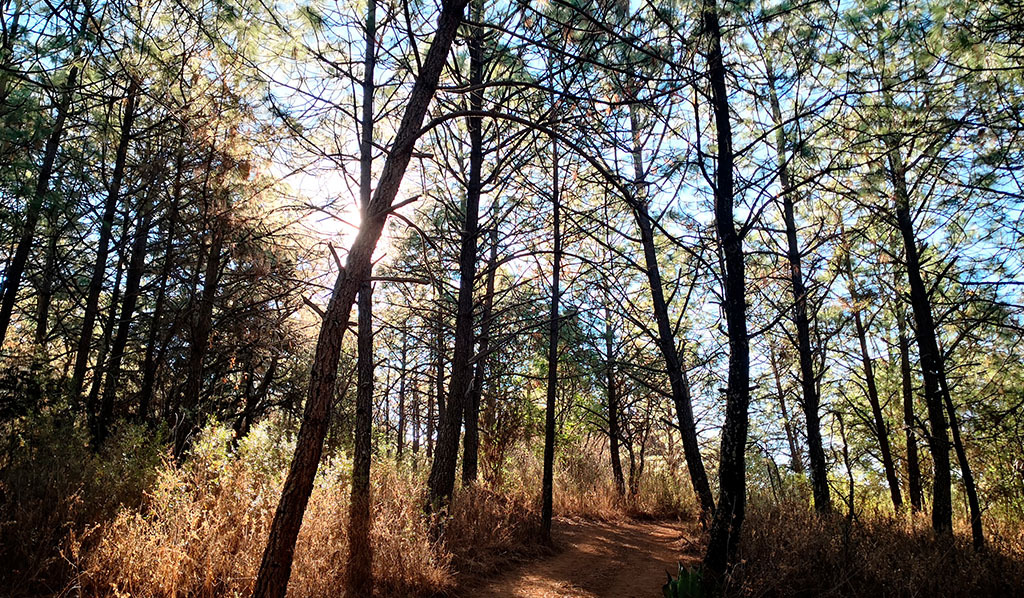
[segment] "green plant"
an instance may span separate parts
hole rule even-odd
[[[702,576],[700,567],[685,567],[679,562],[677,575],[674,579],[669,573],[666,573],[668,579],[667,583],[663,585],[662,590],[665,598],[700,598],[704,596],[702,588]]]

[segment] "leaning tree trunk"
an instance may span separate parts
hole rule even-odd
[[[268,394],[270,386],[276,373],[279,361],[278,355],[274,355],[271,360],[258,387],[251,392],[247,392],[245,404],[242,412],[234,424],[235,442],[247,436],[252,426],[258,407]],[[251,378],[254,373],[250,369],[250,379],[246,381],[250,387],[252,382]]]
[[[372,256],[419,136],[422,122],[435,91],[463,13],[467,0],[443,1],[436,33],[411,92],[404,115],[387,157],[377,186],[348,255],[346,268],[340,272],[332,292],[317,341],[303,419],[296,441],[296,448],[275,514],[253,591],[255,598],[283,598],[286,593],[296,541],[322,452],[336,379],[342,336],[348,325],[351,308],[362,282],[370,277]]]
[[[788,145],[778,96],[775,88],[771,60],[766,59],[771,109],[776,129],[776,146],[787,247],[787,257],[790,267],[790,276],[793,299],[793,321],[796,328],[803,410],[807,429],[807,439],[812,487],[815,507],[818,512],[827,513],[831,511],[831,503],[827,474],[827,465],[822,441],[819,409],[820,401],[810,339],[810,328],[808,312],[808,294],[802,270],[802,256],[796,229],[794,204],[797,191],[791,183],[788,166]]]
[[[728,96],[725,83],[726,75],[722,52],[720,23],[715,0],[704,0],[702,16],[707,43],[708,76],[711,88],[717,146],[716,187],[714,191],[715,226],[725,268],[723,306],[729,343],[728,374],[725,421],[723,426],[719,475],[719,499],[712,523],[704,563],[708,584],[713,586],[721,582],[730,563],[734,560],[745,512],[746,491],[745,482],[745,451],[747,438],[750,392],[749,343],[746,314],[744,256],[741,236],[734,223],[734,161]]]
[[[467,119],[470,142],[469,171],[466,193],[465,213],[459,258],[460,278],[456,316],[455,339],[450,385],[439,427],[433,462],[428,481],[428,500],[430,508],[439,508],[449,502],[454,490],[460,432],[463,421],[463,413],[472,380],[472,357],[474,343],[473,292],[476,272],[479,208],[483,159],[482,116],[476,115]],[[483,64],[483,33],[479,25],[483,12],[482,0],[474,0],[471,11],[474,24],[469,41],[471,85],[476,85],[470,95],[470,111],[478,112],[482,109],[483,91],[479,84],[482,80]]]
[[[34,341],[37,346],[44,347],[47,341],[49,332],[49,317],[54,291],[54,280],[57,274],[57,252],[60,235],[60,227],[58,226],[59,214],[55,206],[51,206],[49,213],[49,233],[42,272],[40,285],[37,297],[36,314],[36,326],[34,336]]]
[[[856,334],[858,339],[867,393],[868,402],[871,408],[875,431],[878,442],[882,463],[894,508],[899,512],[903,504],[900,486],[889,440],[888,427],[884,417],[878,391],[871,357],[868,349],[867,334],[858,302],[860,298],[852,264],[850,244],[847,239],[844,257],[844,261],[849,287]]]
[[[33,194],[26,208],[25,219],[15,251],[3,272],[3,283],[0,287],[0,348],[5,341],[21,281],[31,252],[40,213],[47,196],[57,154],[80,71],[76,63],[69,70],[60,99],[57,103],[54,123],[44,147],[43,158]],[[2,62],[10,66],[13,46],[18,33],[21,10],[20,5],[14,12],[11,27],[5,32],[7,36],[4,40]],[[5,68],[0,71],[0,106],[5,106],[10,90],[12,70]],[[92,16],[90,8],[86,5],[78,31],[69,33],[71,38],[76,38],[86,29]],[[71,63],[77,62],[81,51],[81,44],[76,44]]]
[[[140,209],[139,221],[133,240],[125,285],[124,295],[116,334],[111,346],[109,363],[93,443],[98,447],[105,441],[113,411],[115,397],[118,387],[122,361],[125,353],[130,328],[138,298],[145,262],[147,245],[152,219],[152,196],[157,186],[152,180]]]
[[[157,356],[166,299],[167,287],[175,261],[173,257],[175,235],[180,213],[179,209],[181,198],[182,184],[183,154],[179,150],[175,163],[175,171],[170,210],[168,217],[165,234],[162,264],[158,280],[158,287],[147,338],[147,343],[142,368],[143,378],[140,389],[136,418],[141,421],[145,420],[148,414],[160,361]]]
[[[896,222],[903,242],[907,274],[910,290],[910,301],[915,319],[920,361],[930,428],[929,445],[931,449],[934,471],[933,481],[932,520],[933,528],[940,534],[952,534],[952,505],[950,459],[949,454],[950,446],[942,390],[945,378],[938,346],[936,328],[927,289],[922,277],[921,268],[902,159],[898,154],[898,147],[889,148],[890,175],[896,192]]]
[[[969,463],[960,432],[960,427],[955,407],[952,401],[947,380],[943,376],[942,383],[942,392],[950,426],[954,447],[960,466],[969,508],[971,523],[973,545],[976,550],[982,550],[985,544],[979,499],[973,473]]]
[[[86,405],[87,419],[92,436],[95,440],[98,423],[98,402],[104,368],[112,334],[117,321],[117,312],[121,297],[121,285],[124,274],[124,261],[127,242],[127,236],[129,229],[127,224],[128,216],[124,215],[123,236],[117,247],[118,259],[115,268],[116,273],[112,291],[105,324],[101,324],[101,336],[89,392],[87,396]],[[98,448],[98,444],[94,444],[94,448]]]
[[[35,232],[43,204],[49,191],[49,184],[69,109],[79,70],[76,65],[70,69],[61,99],[57,105],[57,112],[53,127],[45,145],[43,159],[33,195],[26,209],[26,213],[20,237],[14,253],[4,272],[4,279],[0,304],[0,346],[2,346],[6,337],[20,285],[35,238]]]
[[[99,299],[107,266],[107,260],[114,217],[122,184],[139,88],[139,82],[132,76],[129,83],[112,177],[102,216],[97,244],[97,253],[86,298],[84,315],[69,392],[72,402],[79,402],[89,359],[95,321],[98,314]]]
[[[707,522],[715,510],[714,499],[701,456],[689,388],[685,382],[683,368],[668,312],[668,306],[664,293],[653,233],[653,227],[646,198],[637,196],[633,209],[639,230],[654,313],[658,330],[658,345],[664,358],[683,443],[684,452],[692,485],[701,505],[701,521]],[[643,167],[638,138],[639,134],[637,118],[632,108],[630,114],[633,148],[634,186],[637,193],[641,193],[644,186]]]

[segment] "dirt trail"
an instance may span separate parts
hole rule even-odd
[[[692,565],[697,559],[697,548],[693,541],[698,535],[692,524],[673,522],[599,522],[568,520],[556,520],[553,533],[558,552],[553,555],[512,566],[506,573],[465,587],[460,594],[463,598],[494,596],[521,598],[654,598],[660,597],[666,571],[675,572],[677,560]]]

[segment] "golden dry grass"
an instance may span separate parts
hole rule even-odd
[[[250,592],[269,530],[290,448],[262,427],[232,449],[229,431],[213,426],[205,431],[184,466],[165,461],[140,508],[124,508],[111,519],[70,537],[65,554],[74,567],[73,590],[89,596],[136,596],[141,598],[242,596]],[[531,451],[521,450],[509,464],[502,488],[495,490],[476,485],[457,490],[439,540],[433,541],[423,509],[427,464],[413,457],[404,460],[378,459],[373,469],[373,563],[377,592],[383,596],[430,596],[453,590],[459,573],[484,573],[537,548],[540,465]],[[289,590],[290,597],[335,595],[343,580],[348,547],[346,531],[349,501],[349,460],[335,456],[321,466],[299,536]],[[669,479],[652,475],[638,496],[628,501],[620,499],[593,455],[580,457],[558,471],[556,505],[558,514],[616,519],[634,511],[663,514],[684,507],[679,496],[668,489]]]
[[[185,465],[153,462],[160,450],[147,445],[138,430],[125,429],[100,456],[86,450],[79,434],[44,433],[5,466],[1,482],[4,513],[0,557],[27,564],[16,571],[20,585],[5,581],[0,593],[16,595],[179,597],[243,596],[250,593],[292,448],[286,437],[262,425],[235,446],[228,430],[208,427]],[[969,545],[969,532],[961,521],[955,542],[936,541],[925,516],[896,515],[883,511],[862,514],[851,524],[841,516],[817,518],[798,494],[780,501],[752,497],[737,566],[727,596],[1010,596],[1024,591],[1024,530],[1013,522],[988,521],[989,550],[977,555]],[[432,540],[422,506],[428,463],[423,457],[376,458],[373,470],[373,562],[377,591],[380,596],[430,596],[454,591],[462,575],[489,576],[510,561],[537,552],[540,461],[537,452],[521,448],[511,454],[498,489],[477,485],[457,490],[439,540]],[[663,468],[649,467],[636,496],[623,498],[616,491],[603,455],[565,449],[556,469],[555,511],[558,515],[607,520],[692,517],[696,509],[686,478]],[[338,595],[346,566],[350,460],[337,454],[322,464],[298,541],[289,595],[296,597]]]
[[[142,510],[124,509],[112,520],[73,540],[71,553],[78,570],[76,584],[87,596],[190,597],[246,596],[251,590],[280,491],[280,472],[269,474],[249,460],[230,455],[211,440],[209,432],[184,467],[165,464]],[[451,555],[430,539],[421,507],[421,483],[412,475],[396,467],[376,467],[373,478],[373,515],[374,572],[381,595],[432,595],[452,587]],[[289,590],[291,596],[335,595],[342,582],[348,547],[346,530],[349,504],[348,462],[339,459],[327,462],[321,467],[298,540]],[[252,452],[244,445],[239,454]]]
[[[871,596],[888,597],[999,597],[1020,596],[1024,590],[1024,532],[1016,525],[994,521],[988,530],[989,544],[983,552],[974,551],[970,543],[970,530],[965,519],[957,522],[954,539],[936,538],[927,515],[896,514],[884,511],[862,513],[852,522],[842,515],[817,517],[804,502],[769,503],[755,500],[748,511],[740,552],[741,563],[736,569],[727,596],[785,597],[816,596],[847,597]]]

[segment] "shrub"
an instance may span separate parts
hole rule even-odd
[[[142,597],[247,595],[251,591],[280,491],[283,471],[268,470],[264,461],[236,458],[240,455],[262,454],[252,443],[266,443],[266,430],[256,432],[240,443],[236,454],[229,451],[230,437],[223,428],[211,427],[204,430],[185,466],[165,463],[143,509],[124,509],[113,521],[76,540],[75,560],[80,572],[76,582],[89,596],[129,595]],[[374,571],[381,594],[430,595],[451,587],[450,557],[430,540],[420,506],[420,484],[394,467],[376,467],[373,479],[373,514]],[[346,559],[350,461],[335,458],[321,466],[298,539],[289,590],[295,596],[333,595],[342,581]]]
[[[70,564],[60,551],[68,535],[82,533],[88,526],[111,518],[123,507],[134,507],[140,504],[144,489],[152,484],[161,456],[161,434],[155,434],[141,426],[122,424],[115,429],[101,452],[95,453],[88,447],[88,435],[82,427],[49,416],[16,419],[4,424],[7,443],[0,464],[0,561],[9,565],[0,568],[0,593],[7,595],[56,593],[70,574]]]
[[[839,515],[818,517],[803,503],[766,503],[757,501],[749,508],[740,547],[740,563],[733,574],[727,596],[883,596],[887,597],[936,596],[1016,596],[1024,586],[1024,547],[1018,530],[1016,534],[995,530],[986,551],[978,553],[970,546],[970,532],[965,521],[958,522],[955,539],[936,538],[927,515],[864,513],[852,522]]]

